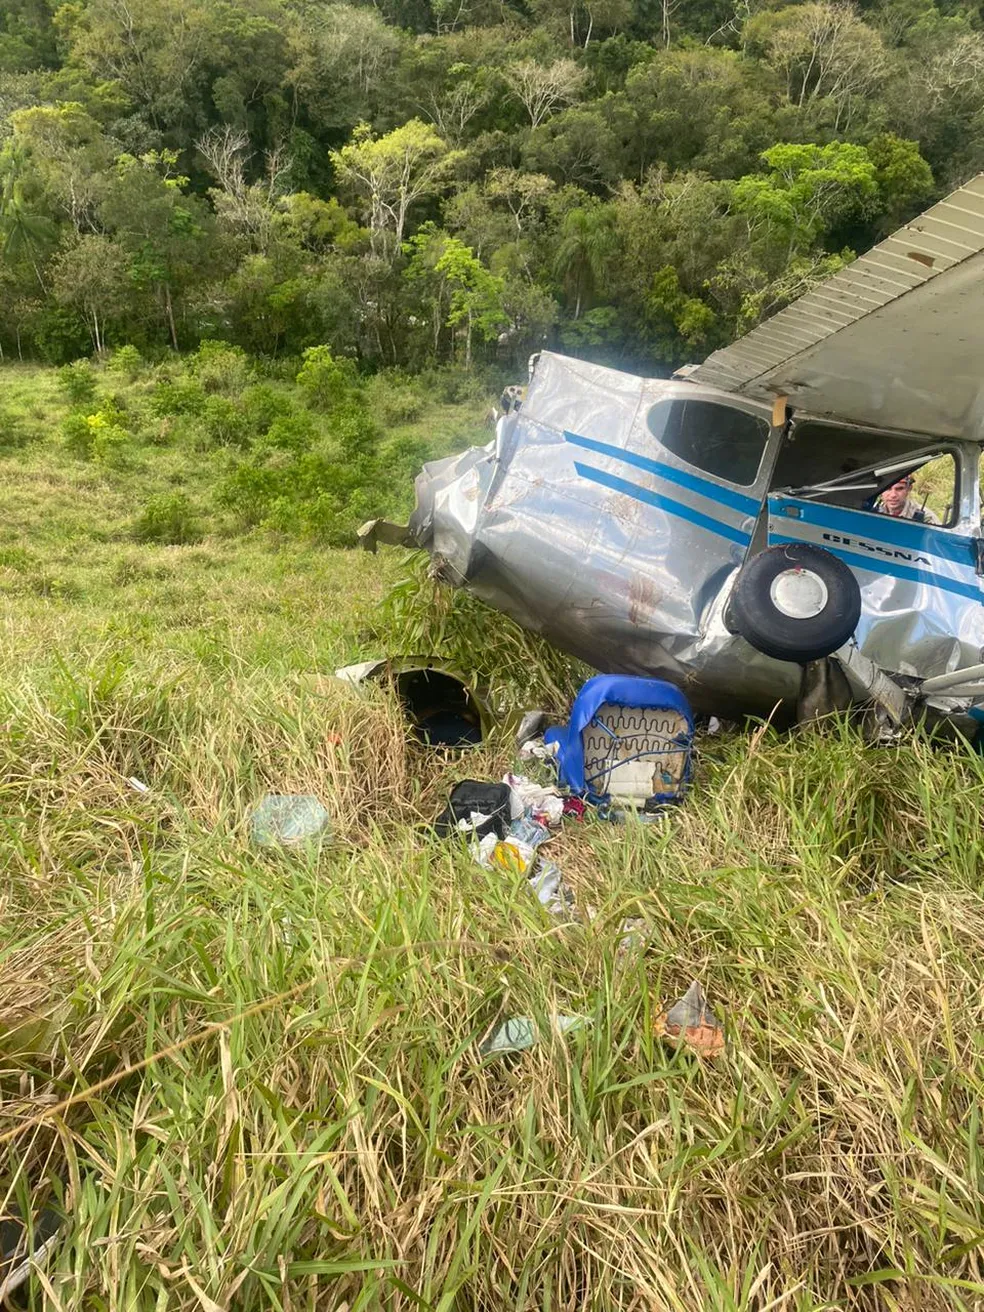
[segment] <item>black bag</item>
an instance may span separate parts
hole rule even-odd
[[[472,813],[477,812],[489,818],[471,831],[480,839],[493,831],[500,840],[504,837],[511,818],[511,791],[508,785],[501,783],[496,784],[466,779],[454,787],[448,805],[435,821],[435,831],[442,837],[454,832],[460,820],[469,820]]]

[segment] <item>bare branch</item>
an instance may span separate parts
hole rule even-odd
[[[220,187],[231,196],[242,197],[246,192],[245,171],[246,165],[251,157],[248,134],[243,130],[227,125],[211,129],[195,143]]]
[[[535,129],[560,105],[570,104],[577,100],[585,80],[585,73],[572,59],[560,59],[547,66],[530,59],[526,59],[507,66],[503,71],[503,76],[530,116],[531,126]]]

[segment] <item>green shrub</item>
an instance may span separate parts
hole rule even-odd
[[[161,418],[182,415],[201,415],[207,399],[200,384],[194,380],[163,380],[156,385],[148,403],[150,411],[154,416]]]
[[[95,398],[96,390],[96,378],[90,361],[81,359],[65,365],[58,370],[57,379],[59,388],[66,400],[75,405],[81,405]]]
[[[127,344],[118,348],[107,361],[106,368],[109,372],[121,375],[132,381],[138,376],[143,366],[143,360],[137,347]]]
[[[328,423],[328,432],[338,447],[340,454],[348,460],[368,454],[376,447],[379,434],[374,418],[367,408],[355,398],[351,398],[344,404],[337,407],[332,414]]]
[[[252,367],[246,354],[240,347],[212,339],[204,339],[196,352],[189,360],[189,367],[203,389],[208,393],[221,392],[238,394],[246,387],[252,377]]]
[[[407,376],[395,372],[380,374],[373,378],[368,390],[371,408],[382,424],[390,426],[413,423],[421,417],[425,408],[425,400],[414,381]]]
[[[321,345],[304,350],[303,363],[296,380],[305,396],[307,404],[313,409],[329,412],[349,399],[358,386],[358,378],[355,366],[351,360],[333,357],[329,347]]]
[[[116,466],[123,463],[130,444],[129,434],[120,424],[112,422],[101,412],[89,417],[87,421],[92,432],[91,447],[91,459],[110,466]]]
[[[274,358],[268,357],[260,357],[253,360],[253,373],[256,378],[292,385],[296,382],[296,376],[301,365],[301,358],[296,355],[285,355]]]
[[[64,419],[62,425],[62,432],[65,446],[70,453],[82,459],[89,459],[91,455],[91,432],[88,422],[88,417],[83,411],[72,411]]]
[[[395,504],[409,512],[412,506],[414,480],[431,454],[428,444],[418,437],[403,436],[391,439],[383,444],[379,453],[380,461],[387,471],[396,499]]]
[[[130,437],[124,425],[122,413],[110,403],[106,404],[91,415],[79,410],[71,412],[64,420],[62,426],[63,437],[66,448],[79,459],[92,460],[109,465],[120,465],[130,444]]]
[[[483,404],[490,390],[495,391],[489,384],[489,380],[484,380],[473,371],[457,365],[435,366],[421,371],[415,383],[424,396],[431,395],[438,401],[449,404],[459,404],[471,402],[477,405]]]
[[[219,505],[232,511],[246,527],[251,527],[260,524],[269,513],[271,506],[280,494],[284,481],[284,470],[264,466],[251,461],[243,460],[227,475],[218,488],[216,499]]]
[[[342,369],[342,384],[334,393],[335,400],[326,419],[320,425],[307,410],[277,418],[255,443],[248,458],[242,460],[224,479],[218,491],[219,503],[233,511],[246,526],[264,525],[286,533],[310,534],[327,545],[354,544],[357,527],[372,515],[384,511],[392,500],[393,479],[388,464],[377,458],[378,428],[358,389],[348,386],[346,369]],[[334,372],[335,362],[321,353],[310,362],[322,381]]]
[[[258,459],[243,460],[224,480],[218,492],[219,503],[233,511],[246,526],[264,525],[284,533],[310,535],[328,546],[354,545],[358,528],[364,521],[385,510],[393,498],[388,472],[371,456],[341,460],[333,453],[317,449],[294,455],[283,451],[272,453],[266,463]]]
[[[244,391],[241,398],[242,409],[246,424],[253,435],[264,435],[275,421],[286,418],[294,412],[294,405],[289,395],[269,384],[264,383],[251,386]]]
[[[249,435],[242,409],[235,401],[223,396],[215,395],[208,397],[198,423],[198,431],[206,447],[235,446],[248,445]]]
[[[91,346],[88,329],[82,317],[74,311],[45,301],[33,322],[32,335],[42,358],[52,365],[60,365],[84,356]]]
[[[202,534],[195,512],[187,496],[180,492],[170,492],[156,495],[148,499],[132,527],[133,536],[139,541],[175,545],[193,543],[201,540]]]
[[[144,444],[157,447],[165,447],[172,444],[176,435],[180,430],[185,421],[171,416],[157,417],[152,415],[147,421],[141,424],[136,434],[137,440]]]
[[[285,451],[298,455],[311,449],[318,437],[317,426],[309,413],[298,412],[292,415],[277,419],[269,427],[267,431],[256,443],[256,449],[258,453],[269,451]]]

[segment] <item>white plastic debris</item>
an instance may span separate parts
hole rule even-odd
[[[489,832],[479,842],[471,844],[470,851],[473,857],[479,865],[486,869],[491,869],[491,855],[500,841],[495,832]]]
[[[556,788],[538,785],[526,776],[507,773],[502,780],[511,790],[511,819],[516,820],[529,811],[535,816],[544,815],[550,825],[559,825],[563,817],[563,799]]]
[[[458,820],[456,828],[459,833],[466,834],[471,833],[490,822],[493,817],[473,810],[468,817]]]
[[[514,1017],[503,1022],[480,1044],[479,1051],[482,1056],[486,1056],[526,1050],[532,1047],[541,1040],[542,1036],[535,1021],[528,1017]],[[551,1018],[551,1025],[559,1035],[563,1035],[586,1024],[586,1018],[578,1016],[570,1016],[558,1014]]]
[[[383,666],[386,662],[378,659],[339,668],[335,670],[335,678],[356,686],[360,685],[364,681]]]
[[[549,913],[556,916],[569,916],[573,913],[574,902],[573,895],[569,888],[564,884],[562,872],[555,863],[541,859],[529,880],[530,885],[540,902]]]
[[[251,837],[258,846],[271,847],[299,847],[311,843],[324,841],[330,837],[330,814],[314,795],[288,795],[266,794],[254,810],[250,822]]]
[[[553,760],[558,755],[559,744],[555,742],[546,744],[541,737],[526,742],[519,748],[519,755],[521,759],[535,759],[545,761]]]

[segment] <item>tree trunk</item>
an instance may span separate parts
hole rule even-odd
[[[164,289],[165,309],[172,346],[176,353],[179,349],[175,323],[173,312],[173,308],[170,288],[168,284],[164,284]]]
[[[31,259],[31,264],[43,294],[47,297],[48,290],[32,252]]]

